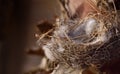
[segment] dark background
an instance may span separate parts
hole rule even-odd
[[[23,74],[23,72],[27,71],[32,68],[37,66],[38,65],[40,61],[40,57],[38,56],[30,56],[26,55],[26,52],[25,52],[27,48],[32,48],[30,47],[34,46],[36,40],[34,36],[34,35],[36,31],[36,25],[39,24],[40,20],[45,19],[53,19],[54,16],[60,14],[60,8],[58,2],[57,4],[57,0],[0,0],[0,74]]]

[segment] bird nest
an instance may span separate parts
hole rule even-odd
[[[116,15],[114,14],[110,14],[106,15],[107,16],[106,19],[104,15],[104,18],[103,15],[101,14],[95,14],[95,12],[93,16],[92,14],[88,15],[85,19],[80,20],[76,22],[69,20],[69,22],[65,20],[66,21],[59,21],[60,25],[56,27],[54,32],[53,35],[51,43],[53,43],[49,48],[56,60],[60,62],[60,63],[64,63],[74,68],[82,68],[82,69],[92,65],[96,65],[95,66],[100,68],[101,66],[112,59],[113,57],[111,59],[111,55],[114,55],[109,51],[114,50],[114,48],[108,49],[109,48],[105,46],[108,46],[110,41],[112,38],[113,37],[117,35],[118,34],[114,31],[117,30],[116,20],[112,19],[109,17],[113,17]],[[110,18],[111,19],[108,19],[108,17]],[[94,26],[91,26],[92,25]]]
[[[113,60],[118,59],[120,58],[120,53],[119,46],[120,48],[119,42],[120,44],[119,35],[120,32],[119,27],[119,10],[116,9],[114,4],[113,2],[111,7],[111,4],[103,2],[102,2],[103,0],[98,1],[98,2],[94,4],[92,4],[89,2],[94,9],[95,10],[94,12],[90,12],[87,16],[81,19],[77,18],[73,20],[69,18],[62,17],[56,18],[56,23],[52,25],[55,26],[54,28],[41,35],[38,41],[38,42],[44,51],[44,52],[48,59],[49,59],[53,62],[55,62],[59,65],[66,65],[75,70],[77,69],[78,70],[85,69],[89,67],[95,67],[96,69],[100,69],[104,64],[108,63]],[[48,38],[50,38],[46,41],[44,41],[47,37]],[[55,73],[55,72],[52,74],[58,74],[57,72]],[[44,42],[44,46],[43,44],[42,40]],[[96,5],[97,7],[94,6]],[[59,73],[62,74],[64,73]],[[68,74],[70,74],[69,72]]]
[[[97,9],[96,12],[92,12],[82,19],[76,19],[74,20],[61,18],[57,18],[56,22],[56,26],[54,30],[50,41],[46,43],[47,44],[43,46],[43,49],[46,51],[48,49],[50,50],[51,54],[53,57],[47,56],[50,60],[52,58],[53,61],[56,61],[60,63],[65,64],[75,69],[84,69],[88,67],[93,66],[97,68],[97,69],[101,68],[104,64],[109,62],[110,61],[115,59],[117,55],[118,59],[120,54],[120,53],[113,54],[113,52],[119,52],[119,50],[118,49],[114,50],[114,46],[112,47],[110,46],[114,45],[114,40],[115,37],[119,37],[118,32],[119,34],[118,27],[118,21],[117,10],[108,10],[110,9],[105,6],[106,7],[102,7],[98,6],[98,8],[101,8],[101,10]],[[116,42],[119,42],[119,38]],[[118,45],[117,47],[119,48]],[[48,54],[47,52],[46,55]]]

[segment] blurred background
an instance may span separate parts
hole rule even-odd
[[[35,36],[36,30],[36,25],[38,25],[39,24],[41,20],[50,20],[54,18],[55,16],[60,14],[60,7],[58,1],[59,0],[0,0],[0,36],[0,74],[22,74],[27,71],[28,71],[33,68],[37,66],[40,62],[40,58],[39,56],[27,55],[26,53],[26,49],[34,47],[36,40]]]

